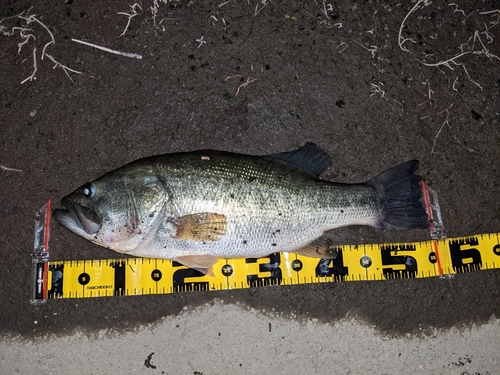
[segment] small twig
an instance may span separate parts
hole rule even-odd
[[[375,53],[377,50],[377,46],[372,45],[371,48],[368,48],[364,46],[359,42],[355,40],[353,41],[355,42],[363,48],[371,53],[372,57],[375,57]]]
[[[33,30],[29,28],[19,27],[12,27],[11,31],[8,31],[9,30],[5,27],[6,26],[0,25],[0,30],[4,35],[5,36],[13,36],[15,33],[15,31],[19,30],[20,33],[30,31],[32,31]],[[6,30],[7,30],[7,31],[3,31]]]
[[[454,13],[459,12],[463,14],[465,17],[465,12],[462,10],[460,10],[458,5],[454,3],[447,4],[450,6],[454,6],[455,8],[453,12]]]
[[[241,75],[232,75],[234,76],[229,76],[224,79],[224,81],[226,81],[230,79],[236,78],[240,78],[243,76]]]
[[[32,81],[34,79],[36,79],[35,75],[37,71],[37,67],[36,52],[36,47],[34,47],[33,50],[33,67],[34,69],[32,75],[21,82],[21,84],[22,84],[29,80],[30,81]]]
[[[477,82],[471,79],[469,74],[465,66],[465,65],[461,64],[463,65],[461,65],[465,72],[470,82],[471,82],[477,85],[481,90],[482,92],[483,90],[483,89],[481,85]]]
[[[428,99],[429,100],[426,100],[423,102],[417,105],[417,107],[421,107],[420,106],[425,104],[428,103],[431,105],[432,105],[432,101]],[[424,119],[428,117],[431,117],[429,116],[423,116],[425,117],[421,117],[420,120]]]
[[[473,14],[474,14],[475,10],[471,11],[464,19],[463,21],[462,19],[462,23],[465,25],[466,22],[469,17]]]
[[[259,10],[258,7],[259,4],[257,4],[254,12],[254,17],[258,15],[268,4],[266,1],[262,1],[264,4]]]
[[[33,22],[36,22],[42,26],[47,32],[50,36],[51,37],[51,41],[50,41],[44,45],[43,49],[42,50],[41,59],[42,61],[45,55],[45,51],[48,46],[52,44],[55,44],[55,40],[54,36],[48,27],[44,24],[37,18],[36,19],[36,15],[32,15],[28,17],[17,16],[20,18],[25,20],[28,25]]]
[[[343,41],[341,41],[341,42],[336,48],[339,52],[340,53],[341,53],[346,49],[348,48],[348,43],[347,43]]]
[[[474,34],[473,42],[474,41],[479,40],[480,43],[483,48],[483,51],[486,56],[491,60],[492,60],[492,56],[493,57],[499,60],[500,60],[500,59],[498,56],[491,54],[482,41],[479,31],[476,30]],[[483,34],[484,32],[487,37],[487,38],[491,38],[491,41],[493,41],[493,39],[491,35],[489,33],[487,28],[484,29],[486,30],[482,32]]]
[[[472,53],[472,51],[468,51],[461,53],[449,59],[444,61],[440,61],[436,63],[431,64],[423,62],[423,61],[416,59],[416,61],[418,61],[424,65],[432,67],[435,67],[443,65],[447,66],[449,69],[454,70],[449,64],[451,62],[455,64],[456,65],[462,65],[459,63],[455,62],[455,60],[465,55]]]
[[[131,10],[131,13],[119,12],[116,14],[123,15],[124,15],[128,17],[127,24],[124,30],[118,37],[124,36],[127,31],[130,24],[132,18],[138,15],[138,11],[137,13],[136,8],[137,6],[142,12],[142,7],[137,3],[134,4],[130,6]]]
[[[446,112],[446,116],[445,120],[438,131],[434,139],[433,145],[431,150],[431,154],[436,154],[435,149],[436,144],[437,140],[445,125],[447,125],[450,129],[451,127],[449,123],[449,114],[450,116],[449,109],[453,106],[453,102],[450,106],[443,111],[439,112],[438,115],[444,112]]]
[[[238,87],[236,92],[235,97],[238,96],[239,92],[241,88],[245,88],[249,84],[256,81],[258,79],[256,78],[252,78],[250,75],[244,83],[243,83]]]
[[[19,169],[11,168],[1,165],[0,164],[0,169],[3,170],[8,171],[19,172],[23,172],[23,171]]]
[[[482,15],[485,14],[494,14],[492,13],[500,14],[500,9],[497,9],[495,10],[483,12],[478,13]]]
[[[153,2],[153,6],[150,7],[152,13],[152,17],[154,22],[154,27],[156,27],[156,18],[158,11],[159,7],[158,0],[154,0]]]
[[[90,43],[76,39],[71,38],[71,40],[78,43],[93,47],[107,52],[127,57],[139,59],[142,59],[142,55],[137,54],[133,53],[122,52],[120,51],[110,49],[106,47],[101,46]]]
[[[20,13],[20,14],[12,16],[6,17],[0,20],[0,25],[3,21],[14,18],[19,18],[24,12],[24,11]],[[11,34],[9,35],[11,35],[15,34],[13,33]],[[0,30],[2,30],[1,28]]]
[[[195,40],[195,41],[199,43],[198,47],[196,48],[200,48],[202,45],[207,43],[208,42],[204,41],[204,36],[201,36],[201,37]]]
[[[46,55],[49,59],[55,63],[54,69],[58,67],[58,66],[61,67],[70,80],[74,83],[74,82],[68,73],[68,71],[78,74],[82,75],[83,73],[72,69],[64,65],[63,65],[54,59],[54,57],[49,54],[46,54]]]
[[[371,83],[371,87],[370,91],[371,95],[368,97],[370,98],[375,95],[378,94],[387,101],[389,101],[385,96],[385,92],[380,86],[373,83]],[[384,85],[380,82],[379,83],[380,85]]]
[[[36,37],[32,34],[25,34],[24,31],[27,30],[31,30],[29,29],[21,29],[19,35],[25,40],[22,42],[18,43],[18,55],[20,54],[22,47],[23,46],[29,42],[30,37],[36,40]]]
[[[401,33],[402,35],[402,30],[407,19],[410,15],[412,13],[421,7],[418,6],[423,2],[426,0],[419,0],[415,5],[408,13],[403,20],[400,27],[399,31],[398,40],[398,44],[401,49],[406,52],[410,52],[409,51],[405,46],[402,45],[408,40],[412,42],[412,43],[416,43],[415,41],[410,38],[402,38]]]
[[[422,84],[427,85],[428,89],[428,99],[431,99],[432,98],[432,94],[434,94],[434,91],[431,89],[429,80],[427,78],[425,82],[422,82]]]
[[[23,20],[27,25],[13,27],[11,32],[4,32],[4,35],[9,36],[14,35],[16,31],[19,31],[19,36],[24,40],[18,44],[18,54],[20,54],[23,46],[29,43],[31,38],[35,41],[37,40],[31,28],[25,27],[33,23],[37,23],[50,35],[50,41],[45,44],[42,49],[40,60],[43,60],[46,55],[50,60],[56,64],[53,68],[61,67],[73,83],[73,81],[67,72],[73,72],[79,74],[84,74],[61,64],[52,56],[45,52],[50,45],[55,44],[54,35],[49,28],[34,15],[22,15],[25,13],[22,13],[16,16],[10,17],[0,20],[0,23],[9,18],[17,18]],[[33,50],[33,72],[30,77],[25,79],[20,83],[22,84],[28,81],[32,81],[36,79],[37,65],[37,49],[34,45]],[[0,31],[6,29],[4,25],[0,25]]]
[[[315,0],[316,5],[319,9],[325,16],[329,21],[330,19],[330,17],[328,15],[328,10],[333,11],[333,7],[331,4],[327,4],[325,3],[327,2],[323,0],[322,3],[322,7],[319,5],[317,0]],[[328,9],[327,6],[327,5],[328,5]]]

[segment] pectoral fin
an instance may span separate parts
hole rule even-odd
[[[217,258],[213,256],[208,254],[202,255],[192,255],[182,256],[178,257],[174,260],[188,267],[199,271],[209,276],[215,276],[213,270],[213,265],[217,262]]]
[[[291,252],[297,254],[315,258],[325,258],[334,259],[337,257],[338,251],[334,245],[332,240],[328,234],[324,234],[324,235],[318,238],[309,244]]]
[[[177,239],[204,242],[211,242],[220,239],[226,232],[227,223],[225,215],[209,212],[204,212],[183,216],[175,219],[173,222],[176,228],[176,233],[174,237]]]

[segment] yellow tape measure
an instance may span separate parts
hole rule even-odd
[[[379,280],[406,278],[420,278],[449,275],[480,270],[500,268],[500,233],[491,233],[443,240],[408,243],[369,245],[349,245],[337,247],[338,257],[334,259],[316,259],[289,253],[275,253],[265,258],[253,259],[221,259],[214,267],[215,277],[206,276],[197,271],[168,260],[138,258],[74,261],[60,261],[48,262],[46,298],[81,298],[115,296],[125,296],[174,293],[184,291],[201,291],[239,289],[269,285],[295,285],[325,282]]]
[[[337,259],[317,259],[289,253],[275,253],[263,258],[231,259],[221,259],[213,266],[215,277],[206,276],[200,272],[169,260],[140,258],[68,261],[49,261],[48,249],[50,221],[50,200],[37,214],[35,222],[35,242],[32,256],[33,272],[32,304],[43,304],[47,299],[166,294],[187,291],[202,291],[240,289],[270,285],[296,285],[327,282],[381,280],[407,278],[443,277],[461,273],[489,269],[500,268],[500,233],[484,234],[458,238],[445,239],[445,233],[436,193],[422,182],[422,190],[430,222],[431,240],[422,242],[354,245],[336,246]]]

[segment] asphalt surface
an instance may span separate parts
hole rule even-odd
[[[414,4],[290,2],[171,2],[152,13],[149,2],[138,9],[123,37],[128,17],[117,12],[134,13],[127,2],[17,2],[0,5],[0,24],[6,27],[0,37],[0,278],[0,373],[153,373],[217,374],[222,373],[351,373],[500,374],[497,352],[500,342],[500,270],[469,272],[444,280],[437,278],[256,288],[233,291],[181,293],[171,295],[50,301],[42,307],[30,306],[34,214],[50,198],[56,203],[75,188],[131,161],[149,155],[209,148],[251,154],[268,154],[293,150],[308,142],[316,143],[333,156],[333,165],[322,178],[351,183],[364,181],[389,167],[413,158],[421,161],[419,173],[439,195],[446,228],[450,237],[500,232],[500,146],[499,103],[500,85],[498,5],[495,1],[454,5],[436,1],[410,12]],[[112,259],[120,255],[85,241],[55,223],[51,229],[51,260]],[[428,240],[427,231],[385,232],[358,227],[337,230],[338,244]],[[143,59],[121,56],[73,42],[74,38],[117,50],[141,55]],[[65,71],[49,58],[82,74]]]

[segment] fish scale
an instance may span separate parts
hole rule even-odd
[[[211,150],[161,155],[138,160],[83,186],[62,200],[67,210],[54,210],[54,216],[59,222],[77,234],[99,245],[134,256],[171,259],[209,274],[216,258],[261,257],[278,251],[293,252],[309,256],[330,258],[336,256],[331,251],[332,235],[326,231],[348,225],[367,225],[383,229],[411,229],[428,227],[428,219],[420,201],[420,177],[414,174],[418,166],[418,161],[410,161],[390,169],[362,184],[341,184],[323,180],[318,177],[330,164],[331,158],[314,144],[309,143],[295,151],[265,156],[254,156]]]
[[[199,158],[200,162],[195,164],[192,160],[186,160],[187,165],[174,169],[180,172],[172,174],[168,182],[174,203],[179,209],[180,216],[192,214],[202,211],[214,211],[226,215],[228,226],[227,235],[219,241],[202,245],[188,241],[177,242],[164,231],[165,236],[158,236],[157,241],[152,247],[169,242],[168,251],[174,251],[171,255],[178,256],[187,253],[203,253],[208,252],[218,257],[228,257],[263,256],[275,251],[291,251],[305,245],[311,241],[311,235],[319,237],[326,229],[330,229],[336,225],[367,224],[375,221],[378,207],[359,204],[369,193],[375,197],[376,193],[371,188],[360,186],[345,186],[318,180],[306,172],[284,165],[279,161],[254,157],[235,157],[231,155],[215,153],[200,153],[208,155],[209,159]],[[199,177],[195,179],[189,179],[190,183],[186,187],[184,174],[191,168],[197,170]],[[289,170],[277,178],[275,169]],[[157,172],[161,173],[161,162]],[[203,198],[199,200],[192,198],[198,196]],[[273,235],[278,228],[279,235]],[[341,206],[345,213],[340,213]]]

